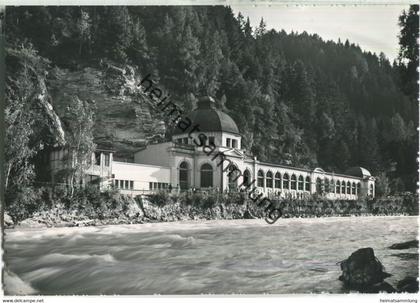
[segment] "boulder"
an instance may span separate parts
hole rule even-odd
[[[25,282],[18,276],[17,275],[6,268],[4,268],[3,275],[3,283],[4,291],[5,295],[20,295],[18,296],[26,295],[32,295],[37,294],[37,290],[31,287],[30,283]]]
[[[256,217],[248,210],[250,209],[246,209],[243,215],[243,219],[256,219]]]
[[[125,215],[130,219],[132,219],[143,216],[143,213],[141,209],[134,201],[130,201],[128,204],[128,206]]]
[[[4,224],[5,228],[9,228],[14,226],[14,223],[11,217],[5,212],[4,215]]]
[[[367,292],[376,293],[380,291],[395,291],[389,283],[384,283],[384,279],[392,275],[385,272],[382,263],[375,257],[373,248],[367,247],[369,248],[363,248],[353,252],[349,258],[341,262],[340,267],[341,265],[342,274],[339,278],[344,284],[346,288],[363,292]]]
[[[91,219],[86,219],[88,220],[79,220],[74,222],[74,226],[81,227],[89,226],[93,226],[95,225],[95,221]]]
[[[389,247],[391,249],[405,249],[414,248],[418,248],[418,240],[413,240],[411,241],[410,241],[394,244]]]
[[[24,228],[37,228],[48,227],[48,223],[47,225],[44,221],[35,219],[33,218],[29,218],[20,222],[17,227]]]
[[[382,292],[393,293],[397,292],[397,291],[393,286],[386,282],[382,282],[373,285],[369,287],[368,291],[364,291],[366,292],[373,293],[378,293]]]
[[[419,290],[419,283],[415,277],[407,277],[402,280],[398,282],[397,287],[399,292],[417,293]]]

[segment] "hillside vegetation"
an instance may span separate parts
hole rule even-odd
[[[121,84],[114,90],[106,90],[102,81],[110,68],[134,74],[137,80],[149,74],[185,111],[191,110],[200,95],[211,95],[217,100],[217,106],[232,115],[244,137],[244,146],[257,155],[260,160],[305,167],[319,167],[340,173],[350,166],[366,166],[378,179],[378,194],[415,190],[417,181],[418,117],[416,80],[418,76],[412,66],[418,65],[418,46],[415,42],[418,5],[401,15],[401,56],[392,64],[384,55],[366,52],[350,41],[335,42],[322,40],[319,36],[267,30],[264,21],[256,28],[251,28],[250,22],[241,15],[234,16],[230,7],[178,7],[8,7],[6,16],[7,60],[7,82],[6,123],[8,127],[6,141],[6,157],[10,184],[28,184],[37,178],[35,164],[41,151],[62,144],[59,134],[71,132],[71,123],[65,123],[67,110],[78,100],[84,103],[85,109],[93,112],[95,122],[92,131],[97,144],[127,139],[129,148],[137,148],[164,117],[150,111],[146,103],[132,104],[134,99],[144,101],[141,93],[121,90],[127,82]],[[47,101],[51,104],[51,108],[39,107]],[[44,92],[43,103],[39,101],[39,92]],[[59,126],[55,114],[64,122]],[[166,137],[171,135],[167,124]],[[110,148],[121,148],[118,143]]]

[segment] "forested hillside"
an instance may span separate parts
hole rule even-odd
[[[106,61],[121,67],[131,64],[142,77],[149,74],[172,96],[172,100],[186,110],[192,109],[198,97],[206,94],[214,97],[221,108],[233,117],[243,135],[245,147],[257,155],[260,160],[305,167],[319,167],[341,173],[350,166],[364,166],[378,177],[378,191],[384,193],[415,189],[417,180],[418,112],[416,79],[417,74],[411,67],[418,63],[418,46],[412,43],[418,33],[416,25],[418,7],[413,7],[401,17],[401,58],[392,64],[385,56],[365,52],[350,41],[335,42],[322,40],[318,35],[298,34],[267,30],[263,20],[258,28],[251,28],[249,20],[240,15],[234,16],[230,7],[210,7],[8,7],[6,14],[6,31],[8,47],[7,76],[14,79],[18,70],[10,59],[13,52],[23,54],[32,60],[30,65],[49,88],[52,68],[65,69],[77,72],[87,67],[98,68]],[[7,96],[19,96],[23,94],[21,86],[15,84]],[[21,144],[33,144],[33,134],[28,134],[27,142]],[[11,103],[20,101],[16,97]]]

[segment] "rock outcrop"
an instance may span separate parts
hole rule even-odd
[[[390,292],[395,292],[396,290],[389,284],[383,280],[391,275],[385,272],[382,264],[375,256],[372,248],[368,247],[369,248],[363,248],[353,252],[349,258],[341,262],[340,267],[341,265],[342,274],[339,278],[344,284],[345,287],[351,290],[355,290],[370,293],[376,293],[381,291]]]
[[[37,96],[36,100],[37,100],[39,105],[43,110],[47,118],[50,125],[50,130],[51,128],[56,142],[56,146],[61,146],[65,145],[66,141],[65,134],[61,121],[59,117],[52,106],[50,96],[47,87],[46,83],[44,81],[38,80],[41,91]]]
[[[48,87],[54,109],[61,118],[64,114],[66,107],[70,105],[74,97],[87,101],[95,105],[95,116],[94,135],[95,141],[100,147],[115,150],[117,158],[131,159],[133,152],[145,146],[150,138],[158,136],[163,138],[166,130],[165,125],[158,116],[160,114],[151,108],[148,98],[141,92],[139,84],[141,80],[139,75],[131,66],[117,67],[105,62],[101,68],[87,68],[77,71],[56,68],[51,73]]]

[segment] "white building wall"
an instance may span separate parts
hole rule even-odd
[[[166,143],[152,144],[147,146],[146,149],[139,151],[134,154],[134,162],[137,163],[153,165],[164,166],[169,166],[170,162],[169,152],[169,148],[173,146],[173,142],[164,142]]]
[[[121,188],[118,184],[117,186],[122,194],[131,194],[135,195],[150,191],[150,183],[158,183],[165,184],[169,185],[171,180],[171,168],[162,166],[158,166],[134,163],[118,162],[114,160],[113,167],[114,182],[116,180],[129,181],[128,185],[129,184],[128,188]],[[133,188],[130,188],[130,181],[133,181]]]

